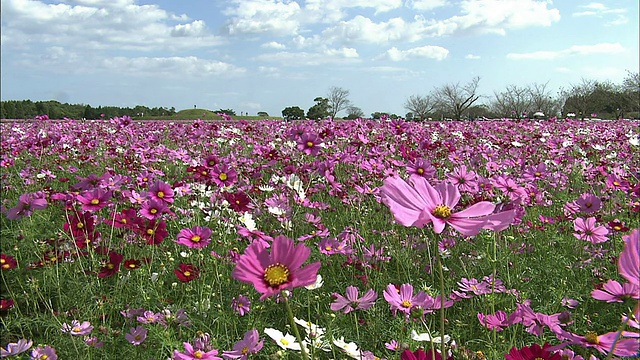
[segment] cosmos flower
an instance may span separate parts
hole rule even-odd
[[[252,329],[245,333],[243,339],[234,344],[232,351],[224,351],[222,355],[225,359],[236,359],[247,360],[250,354],[256,354],[262,349],[263,345],[263,340],[259,338],[259,334],[256,329]]]
[[[299,351],[301,350],[301,344],[297,342],[295,337],[292,335],[287,333],[286,335],[280,331],[276,329],[272,328],[265,328],[264,333],[273,339],[277,344],[280,348],[287,350],[289,349]],[[303,345],[306,347],[306,344]]]
[[[321,149],[320,145],[322,141],[317,135],[310,133],[303,133],[297,141],[297,149],[304,152],[305,154],[310,155],[317,156]]]
[[[61,330],[64,333],[68,333],[75,336],[83,336],[88,335],[92,331],[94,327],[87,320],[81,323],[77,320],[72,320],[71,324],[63,323]]]
[[[270,251],[258,242],[253,242],[238,260],[231,276],[240,281],[252,284],[261,295],[260,300],[279,294],[283,290],[292,290],[293,288],[306,286],[312,284],[316,281],[316,276],[321,264],[317,262],[301,267],[310,255],[310,249],[303,244],[294,245],[294,241],[283,236],[278,236],[273,241]]]
[[[627,299],[632,298],[640,300],[640,289],[635,285],[631,283],[627,283],[621,284],[617,281],[613,280],[609,280],[603,285],[602,289],[597,289],[592,291],[591,294],[593,298],[598,300],[605,301],[610,303],[614,302],[618,302],[622,303]]]
[[[98,275],[99,278],[104,278],[109,277],[113,275],[120,270],[120,265],[124,255],[114,252],[108,252],[109,259],[101,269]]]
[[[184,341],[183,345],[186,351],[182,352],[177,351],[179,350],[174,350],[173,356],[175,360],[221,360],[223,359],[217,356],[218,350],[214,349],[209,351],[204,351],[195,349],[190,343]]]
[[[106,191],[100,188],[95,188],[76,196],[76,198],[82,205],[81,207],[83,211],[95,212],[107,206],[112,195],[111,191]]]
[[[173,271],[180,281],[185,282],[189,282],[199,277],[199,269],[191,264],[180,263],[178,268]]]
[[[47,346],[38,346],[37,348],[33,349],[30,355],[30,359],[33,360],[57,360],[58,357],[54,348],[50,346],[46,345]]]
[[[43,192],[39,192],[37,193],[28,193],[20,195],[18,200],[18,204],[14,207],[9,209],[6,214],[8,220],[15,220],[25,216],[30,216],[34,210],[38,210],[45,209],[48,204]]]
[[[174,191],[170,185],[159,180],[158,180],[149,187],[148,192],[148,196],[152,199],[170,204],[174,202]]]
[[[624,242],[624,247],[619,257],[618,264],[619,273],[628,281],[638,287],[640,287],[640,269],[638,265],[640,262],[640,229],[633,229],[631,234],[623,236],[622,238]]]
[[[178,233],[176,243],[182,245],[186,246],[190,248],[195,248],[200,249],[206,247],[210,242],[210,237],[213,231],[207,227],[196,226],[189,229],[183,229]]]
[[[357,310],[366,310],[373,306],[377,297],[376,293],[373,289],[369,289],[366,294],[359,298],[358,295],[358,288],[349,285],[346,289],[346,297],[334,292],[333,296],[337,299],[330,305],[331,310],[336,311],[343,310],[344,314]]]
[[[0,254],[0,270],[9,270],[13,269],[17,267],[17,262],[15,258],[13,256],[4,254]]]
[[[129,333],[125,334],[125,339],[134,345],[139,345],[143,342],[144,342],[147,336],[147,329],[142,326],[139,325],[135,328],[131,328]]]
[[[8,343],[6,348],[0,348],[0,356],[3,358],[11,356],[20,354],[28,350],[32,346],[33,342],[32,340],[21,339],[14,343]]]
[[[550,352],[550,351],[546,349],[550,347],[550,345],[545,343],[542,347],[538,344],[534,344],[530,346],[525,346],[519,349],[514,347],[510,350],[509,354],[505,354],[505,360],[531,360],[535,359],[546,360],[562,360],[562,358],[559,354]]]
[[[591,217],[586,219],[578,218],[574,219],[574,230],[577,232],[573,234],[577,238],[583,240],[588,241],[594,244],[600,243],[608,241],[608,239],[606,236],[609,232],[605,227],[600,225],[596,226],[596,221],[595,217]]]

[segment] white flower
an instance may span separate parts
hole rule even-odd
[[[307,333],[308,334],[313,335],[313,337],[316,337],[325,333],[325,329],[320,327],[317,325],[311,322],[300,319],[294,317],[294,322],[299,325],[303,327]]]
[[[639,146],[640,144],[640,139],[638,135],[633,135],[635,136],[631,136],[628,141],[629,141],[630,144],[634,146]]]
[[[415,330],[411,330],[411,338],[416,341],[422,341],[429,342],[433,341],[435,343],[441,343],[442,341],[440,336],[438,336],[431,338],[431,337],[428,333],[424,333],[418,334]],[[451,337],[448,335],[444,335],[444,340],[447,344],[450,340],[451,342]]]
[[[357,345],[353,342],[347,343],[344,341],[344,337],[341,337],[343,338],[333,340],[334,345],[341,349],[342,351],[352,358],[356,359],[360,359],[361,357],[360,352]]]
[[[322,287],[323,283],[323,280],[321,275],[317,273],[317,277],[315,283],[304,287],[309,290],[314,290],[319,288]]]
[[[300,344],[296,342],[296,340],[294,336],[288,333],[285,335],[280,331],[276,329],[270,328],[265,328],[264,333],[273,339],[281,348],[285,349],[289,349],[298,351],[302,350]]]
[[[250,231],[253,231],[257,229],[256,224],[252,217],[252,213],[246,212],[239,218],[239,220],[243,225],[245,227]]]

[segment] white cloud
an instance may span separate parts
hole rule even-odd
[[[601,3],[593,2],[586,5],[579,6],[579,8],[586,10],[572,13],[572,16],[576,17],[591,16],[596,16],[600,17],[606,14],[621,14],[626,13],[626,9],[618,8],[612,9]]]
[[[69,4],[64,3],[50,4],[34,0],[2,0],[2,37],[3,45],[19,47],[46,45],[78,48],[84,50],[92,49],[125,50],[141,50],[145,51],[158,50],[173,51],[222,44],[222,39],[208,33],[204,21],[198,20],[182,24],[173,25],[178,18],[186,22],[186,17],[172,14],[154,5],[137,5],[131,0],[108,1],[98,0],[76,0]]]
[[[264,33],[276,35],[287,35],[296,34],[300,28],[301,8],[297,2],[290,2],[286,3],[281,1],[267,0],[234,0],[235,7],[229,8],[224,12],[232,17],[227,27],[230,34],[248,34]]]
[[[275,41],[270,41],[272,42],[265,43],[260,46],[263,48],[280,50],[287,48],[286,47],[285,45]]]
[[[334,56],[346,58],[358,58],[359,56],[355,48],[341,48],[339,49],[328,49],[324,51],[325,54],[330,56]]]
[[[572,56],[585,56],[597,54],[617,54],[625,52],[626,50],[620,43],[601,43],[600,44],[590,45],[575,45],[563,50],[553,51],[539,51],[527,53],[511,53],[507,54],[507,59],[520,60],[550,60]]]
[[[610,21],[605,24],[607,26],[616,26],[628,24],[629,20],[625,15],[621,15],[621,14],[617,16],[616,19]]]
[[[355,49],[347,48],[340,49],[326,49],[320,52],[281,52],[257,55],[254,60],[268,62],[273,62],[283,66],[297,67],[325,65],[330,64],[343,64],[361,62]]]
[[[395,62],[399,61],[403,61],[407,60],[424,58],[429,59],[434,59],[438,61],[444,60],[448,55],[449,51],[443,47],[435,46],[421,46],[423,47],[418,47],[407,50],[400,50],[395,47],[393,47],[377,58],[387,59]]]
[[[447,0],[414,0],[412,1],[407,1],[407,6],[415,10],[422,11],[428,11],[440,7],[447,5]]]
[[[366,17],[359,15],[350,20],[340,22],[334,26],[327,29],[322,33],[323,38],[331,42],[337,42],[352,43],[356,42],[375,43],[384,43],[402,41],[413,42],[419,40],[423,37],[422,33],[425,27],[425,20],[420,17],[416,17],[413,22],[407,22],[401,18],[396,17],[383,22],[377,23]]]
[[[471,54],[467,54],[465,57],[465,59],[476,60],[476,59],[480,59],[481,57],[482,56]]]

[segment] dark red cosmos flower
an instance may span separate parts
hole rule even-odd
[[[14,302],[13,299],[1,299],[0,302],[0,312],[4,312],[10,309],[14,306]]]
[[[400,360],[431,360],[433,359],[438,360],[442,360],[440,353],[431,349],[426,353],[421,349],[419,349],[412,353],[410,350],[405,350],[401,353]],[[450,357],[446,360],[453,360],[453,357]]]
[[[199,269],[191,264],[187,264],[181,263],[177,269],[174,269],[174,272],[180,281],[185,282],[189,282],[199,277]]]
[[[128,270],[133,270],[137,269],[141,267],[141,262],[140,260],[132,259],[126,259],[124,263],[124,268]]]
[[[508,360],[538,360],[536,359],[545,360],[562,360],[561,355],[556,353],[552,353],[546,349],[551,346],[546,342],[542,347],[538,344],[534,344],[529,347],[525,346],[520,349],[514,347],[510,350],[509,354],[505,354],[505,359]]]
[[[123,257],[124,256],[120,254],[115,252],[109,252],[109,259],[105,265],[100,270],[98,277],[103,278],[109,277],[113,275],[119,271],[120,267]]]
[[[13,269],[17,267],[17,262],[14,257],[4,254],[0,254],[0,269],[5,270],[9,270]]]
[[[136,231],[146,240],[148,245],[157,245],[161,243],[168,234],[166,230],[166,222],[164,221],[157,222],[154,220],[146,222],[146,226],[140,226]]]
[[[251,201],[249,197],[243,192],[239,191],[234,193],[224,193],[224,197],[227,201],[232,209],[238,213],[242,213],[250,210],[251,206]]]

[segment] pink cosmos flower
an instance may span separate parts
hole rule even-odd
[[[159,218],[165,213],[169,212],[169,209],[165,201],[159,201],[152,199],[144,202],[140,210],[140,215],[150,220],[154,220]]]
[[[0,348],[0,357],[4,358],[22,353],[28,350],[32,346],[33,342],[32,340],[21,339],[14,343],[8,343],[6,348]]]
[[[231,306],[234,312],[238,314],[239,316],[243,316],[250,312],[250,308],[251,304],[249,298],[243,295],[240,295],[236,298],[235,296],[232,300]]]
[[[495,205],[486,201],[476,203],[464,210],[457,212],[453,212],[454,207],[458,204],[461,196],[457,187],[450,183],[446,182],[438,184],[434,187],[424,178],[416,177],[411,179],[413,187],[399,177],[395,176],[386,179],[381,189],[384,203],[389,206],[397,221],[404,226],[413,226],[422,227],[426,224],[433,223],[435,233],[442,233],[447,223],[466,237],[478,234],[482,228],[494,229],[503,228],[512,222],[515,216],[515,210],[510,210],[494,214]]]
[[[30,359],[35,360],[57,360],[58,358],[55,349],[50,346],[46,345],[44,346],[38,346],[37,348],[33,349],[30,355]]]
[[[494,314],[485,315],[481,313],[477,313],[477,317],[481,324],[490,330],[501,331],[510,325],[507,315],[504,311],[498,311]]]
[[[579,207],[579,211],[587,214],[597,212],[601,207],[602,201],[596,196],[592,194],[582,194],[579,198],[575,200],[575,204]]]
[[[129,333],[125,334],[125,339],[129,342],[134,345],[139,345],[143,342],[144,342],[147,336],[147,329],[139,325],[135,328],[131,328]]]
[[[596,226],[596,221],[595,217],[591,217],[585,220],[581,218],[576,218],[574,221],[574,230],[577,232],[573,235],[579,239],[588,241],[594,244],[600,243],[608,241],[608,238],[605,236],[610,232],[603,226]]]
[[[226,359],[236,359],[247,360],[250,354],[256,354],[262,349],[263,345],[263,340],[259,338],[259,334],[256,329],[252,329],[245,333],[243,339],[236,343],[233,347],[233,351],[224,351],[222,355]]]
[[[349,285],[346,289],[346,297],[334,292],[333,295],[336,299],[330,306],[331,310],[336,311],[343,310],[344,314],[357,310],[366,310],[373,306],[377,297],[376,293],[373,289],[369,289],[365,295],[359,298],[358,297],[358,288]]]
[[[184,342],[183,345],[185,349],[185,352],[179,352],[178,350],[174,350],[173,356],[175,360],[221,360],[223,359],[217,356],[218,350],[214,349],[206,352],[201,350],[196,350],[189,342]]]
[[[320,152],[321,148],[320,143],[323,141],[317,135],[310,133],[303,133],[297,141],[297,146],[298,150],[302,151],[306,154],[316,156]]]
[[[232,185],[237,182],[237,172],[232,168],[226,164],[221,163],[214,166],[211,170],[211,180],[219,186],[222,187],[227,187]]]
[[[76,198],[82,205],[82,211],[97,211],[107,206],[112,194],[110,191],[106,191],[100,188],[95,188],[92,190],[86,191],[80,195],[77,195]]]
[[[310,254],[310,249],[303,244],[294,245],[293,240],[283,236],[278,236],[273,241],[270,251],[258,242],[253,242],[238,260],[231,276],[240,281],[252,284],[261,295],[260,300],[279,294],[283,290],[291,290],[294,288],[315,284],[317,273],[321,265],[319,261],[301,268],[302,264],[307,260]]]
[[[81,323],[77,320],[73,320],[71,324],[63,323],[61,330],[64,333],[69,333],[75,336],[83,336],[87,335],[92,331],[94,327],[87,321]]]
[[[587,348],[593,348],[605,355],[612,351],[615,356],[628,357],[636,356],[640,350],[640,344],[636,338],[624,338],[625,332],[622,333],[623,337],[616,331],[611,332],[601,335],[594,332],[587,332],[584,336],[578,335],[562,330],[556,334],[560,339],[569,341],[552,347],[550,350],[555,351],[570,345],[578,345]]]
[[[213,231],[207,227],[196,226],[190,229],[183,229],[178,233],[176,243],[186,246],[190,248],[196,248],[198,249],[206,247],[210,242],[210,237]]]
[[[462,192],[469,192],[474,193],[478,191],[477,174],[474,172],[467,169],[466,165],[461,165],[455,168],[454,168],[452,172],[446,175],[448,180],[454,185]]]
[[[423,177],[429,179],[433,178],[436,174],[436,170],[431,163],[421,158],[419,158],[407,164],[407,173],[412,177]]]
[[[640,300],[640,289],[635,285],[631,283],[627,283],[621,284],[617,281],[613,280],[609,280],[604,285],[602,289],[597,289],[592,291],[591,294],[593,298],[598,300],[605,301],[610,303],[615,302],[623,303],[626,299],[631,298]]]
[[[170,185],[159,180],[151,185],[148,190],[148,196],[152,199],[159,201],[163,201],[170,204],[174,202],[174,191]]]
[[[48,205],[47,201],[43,192],[38,192],[36,193],[28,193],[20,195],[18,203],[15,207],[11,208],[7,211],[7,219],[11,220],[15,220],[22,217],[26,216],[30,216],[34,210],[38,210],[45,209]]]
[[[413,286],[410,284],[402,284],[399,289],[393,284],[389,284],[383,293],[384,298],[390,305],[390,310],[395,314],[400,311],[408,315],[415,306],[419,306],[422,302],[420,295],[422,292],[413,296]]]
[[[628,281],[638,287],[640,287],[640,267],[637,266],[640,264],[640,229],[633,229],[631,234],[623,236],[622,238],[624,242],[624,247],[619,257],[618,264],[619,273]]]

